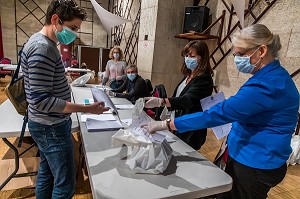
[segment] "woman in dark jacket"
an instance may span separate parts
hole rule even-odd
[[[182,80],[177,86],[171,98],[154,98],[156,97],[145,98],[146,101],[145,106],[147,108],[151,108],[158,107],[166,105],[169,110],[173,111],[172,116],[176,118],[184,115],[197,112],[202,111],[200,100],[212,94],[213,88],[212,71],[209,60],[209,51],[206,43],[196,40],[188,43],[183,49],[181,54],[185,59],[183,66],[182,64],[181,73],[185,76]],[[175,133],[177,136],[189,145],[196,150],[200,149],[205,142],[207,133],[207,129],[199,129],[201,130],[191,131],[183,134]]]

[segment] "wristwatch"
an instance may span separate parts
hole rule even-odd
[[[171,119],[169,118],[167,119],[166,120],[167,126],[169,131],[172,131],[171,127],[170,129],[170,125]]]

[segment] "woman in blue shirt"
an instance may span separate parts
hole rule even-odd
[[[290,141],[296,125],[297,121],[299,106],[299,93],[295,85],[288,72],[284,69],[276,58],[281,47],[279,36],[272,34],[266,26],[259,24],[255,24],[244,29],[240,32],[233,35],[232,38],[235,65],[240,72],[249,73],[253,75],[239,90],[235,95],[220,103],[208,110],[187,115],[167,121],[155,121],[144,125],[145,129],[152,133],[156,131],[165,129],[176,130],[181,133],[192,130],[217,126],[232,122],[232,128],[227,139],[229,157],[227,163],[225,171],[233,178],[233,186],[231,191],[223,195],[223,198],[267,198],[268,191],[282,181],[286,173],[286,162],[291,152]]]

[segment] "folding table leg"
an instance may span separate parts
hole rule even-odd
[[[37,172],[32,172],[17,174],[17,173],[19,169],[19,161],[20,155],[16,147],[7,140],[7,138],[2,138],[2,139],[7,145],[11,149],[14,151],[15,163],[15,168],[13,172],[11,174],[0,186],[0,190],[13,178],[20,177],[24,177],[33,176],[37,175]],[[34,146],[31,146],[31,147],[20,154],[23,154],[31,148]]]
[[[15,176],[19,169],[19,153],[17,149],[5,138],[2,138],[2,139],[9,147],[11,149],[14,151],[15,163],[15,169],[12,173],[0,186],[0,190],[2,190],[3,187]]]

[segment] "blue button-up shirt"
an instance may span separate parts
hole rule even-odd
[[[228,123],[233,123],[232,128],[228,136],[228,151],[230,156],[238,162],[253,168],[266,169],[273,169],[282,166],[288,158],[292,150],[290,146],[291,138],[297,122],[299,106],[299,93],[293,81],[288,73],[280,64],[279,60],[276,60],[266,65],[254,74],[239,90],[237,94],[222,102],[216,105],[207,111],[186,115],[175,119],[174,123],[178,131],[182,133],[188,131],[221,125]]]

